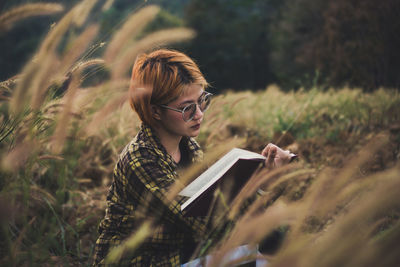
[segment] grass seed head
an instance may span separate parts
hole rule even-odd
[[[59,4],[51,3],[33,3],[31,4],[27,4],[20,6],[18,6],[0,15],[0,31],[9,30],[16,22],[28,17],[44,15],[49,15],[53,14],[58,13],[64,10],[63,6]]]

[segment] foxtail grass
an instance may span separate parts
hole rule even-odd
[[[102,7],[102,10],[105,11],[111,8],[114,2],[114,0],[107,0]]]
[[[42,104],[46,95],[46,91],[53,81],[50,77],[54,77],[54,71],[57,70],[58,64],[56,49],[65,33],[73,23],[80,25],[83,20],[87,18],[87,8],[92,7],[95,1],[91,0],[85,0],[70,11],[53,27],[40,46],[38,51],[31,62],[25,66],[22,72],[22,77],[13,95],[11,102],[11,107],[13,112],[17,113],[21,112],[21,108],[27,106],[30,98],[30,105],[33,109],[37,110]]]
[[[153,20],[157,14],[159,12],[160,8],[156,6],[148,6],[143,8],[137,12],[131,15],[123,25],[120,30],[115,33],[108,46],[104,54],[104,58],[107,62],[111,63],[117,58],[121,56],[121,52],[129,46],[133,42],[133,38],[139,34],[149,22]]]
[[[139,53],[151,50],[157,47],[164,46],[173,43],[186,41],[191,39],[195,36],[195,32],[193,30],[185,28],[179,28],[173,29],[161,30],[147,35],[141,39],[134,43],[134,45],[122,53],[122,54],[116,61],[113,66],[111,74],[113,79],[118,79],[126,75],[127,72],[133,64],[134,61]]]
[[[20,6],[18,6],[0,15],[0,31],[8,30],[12,27],[15,22],[19,21],[28,17],[44,15],[49,15],[53,14],[58,13],[64,10],[63,6],[59,4],[53,3],[34,3],[32,4],[27,4]]]
[[[120,69],[124,68],[117,59],[127,50],[132,50],[132,46],[136,46],[134,37],[155,17],[160,8],[154,6],[147,7],[132,15],[125,25],[112,38],[103,56],[92,58],[95,50],[108,44],[104,42],[92,44],[99,32],[99,26],[95,23],[85,25],[97,2],[96,0],[84,0],[75,6],[53,25],[32,58],[17,76],[1,83],[1,104],[2,111],[9,109],[1,118],[2,127],[0,152],[1,156],[0,187],[2,194],[6,191],[19,192],[10,196],[17,207],[25,203],[30,203],[32,209],[24,209],[13,219],[1,220],[1,231],[5,233],[5,240],[1,242],[2,251],[12,253],[0,254],[0,262],[9,265],[53,263],[60,260],[50,260],[61,257],[64,262],[73,257],[89,261],[89,247],[94,247],[94,241],[86,236],[95,236],[93,219],[86,223],[86,219],[76,218],[81,213],[82,205],[87,208],[88,195],[76,194],[82,187],[93,186],[94,178],[96,186],[103,185],[102,176],[110,176],[112,163],[122,144],[132,137],[139,124],[126,109],[128,79],[110,79],[98,85],[82,88],[82,83],[91,73],[82,74],[88,67],[111,68],[118,65]],[[11,26],[15,22],[28,16],[60,12],[61,5],[26,5],[1,15],[1,29]],[[188,29],[180,32],[170,31],[174,36],[166,38],[162,32],[143,39],[147,43],[156,46],[189,38]],[[74,39],[67,38],[67,34],[72,28],[81,33]],[[94,230],[79,231],[85,223]],[[106,1],[103,6],[107,10],[114,1]],[[149,48],[143,46],[133,50],[139,53]],[[91,215],[97,222],[101,216]],[[40,210],[40,215],[32,215],[36,210]],[[83,235],[85,243],[87,247],[79,240]],[[76,210],[75,215],[71,214],[71,209]],[[44,199],[50,200],[48,204],[44,203]],[[133,242],[128,242],[130,249]]]

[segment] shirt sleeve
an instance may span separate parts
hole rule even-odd
[[[173,226],[181,231],[188,231],[200,234],[205,231],[205,225],[201,219],[190,217],[183,217],[181,210],[181,201],[177,200],[167,201],[166,196],[167,190],[174,182],[177,177],[175,172],[167,162],[154,151],[145,147],[140,147],[129,154],[129,171],[128,179],[127,194],[139,199],[140,207],[147,217],[153,217],[159,222],[168,224]]]

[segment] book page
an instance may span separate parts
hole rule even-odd
[[[260,154],[238,148],[234,148],[215,163],[197,178],[180,192],[179,195],[190,197],[195,197],[203,192],[207,188],[214,183],[228,170],[233,166],[238,159],[265,159],[265,157]]]
[[[211,210],[209,209],[214,200],[218,201],[214,203],[213,208],[219,209],[221,203],[217,200],[221,197],[224,199],[225,207],[241,189],[252,175],[256,169],[260,166],[260,162],[264,161],[264,159],[256,158],[257,159],[239,159],[226,171],[222,175],[216,179],[211,181],[208,183],[191,197],[184,202],[181,206],[181,210],[185,212],[185,216],[207,216]],[[217,199],[214,193],[217,187],[219,191]]]

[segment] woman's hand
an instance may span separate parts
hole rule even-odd
[[[271,143],[269,143],[263,150],[261,154],[267,158],[265,162],[266,167],[270,169],[283,166],[291,161],[292,157],[295,157],[295,155],[289,151],[288,150],[284,150],[277,146]]]

